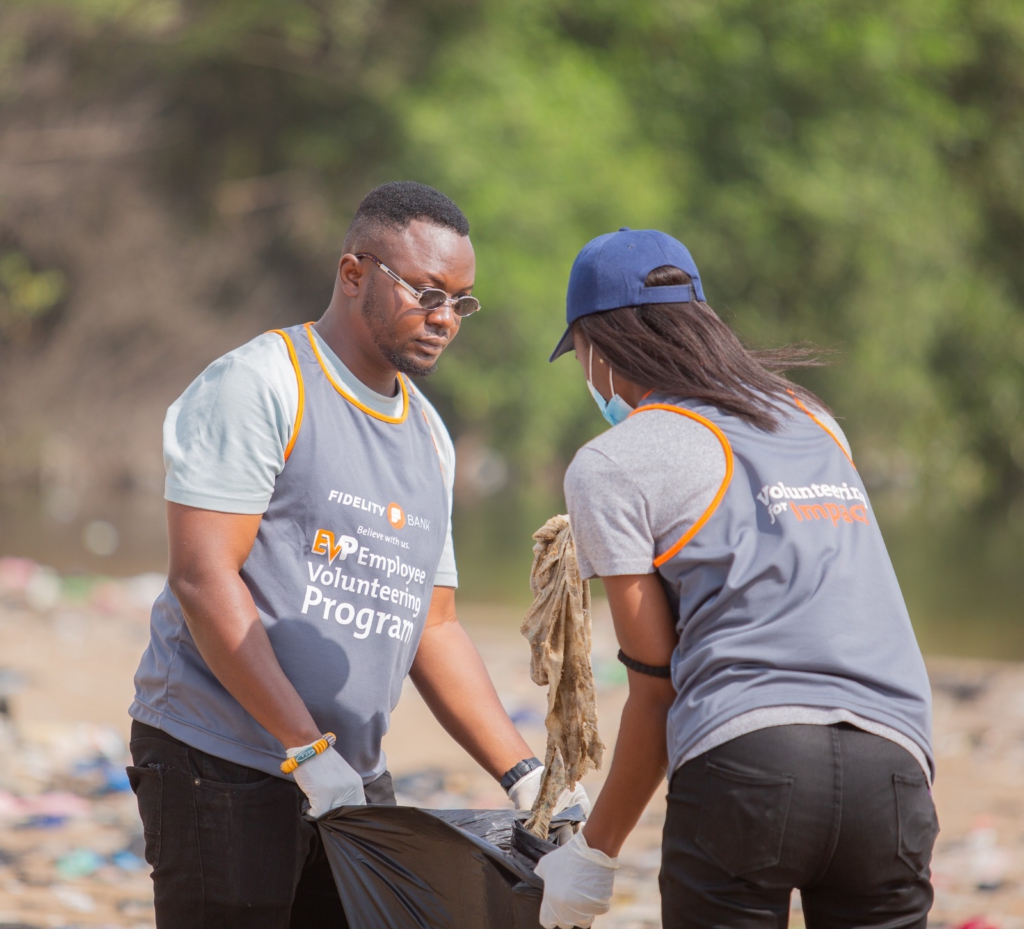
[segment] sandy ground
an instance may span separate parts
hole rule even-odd
[[[132,795],[117,778],[128,733],[132,675],[147,638],[146,602],[153,579],[132,584],[108,583],[66,592],[59,601],[37,596],[32,609],[20,595],[0,598],[0,693],[12,691],[9,720],[0,724],[0,927],[152,927],[152,888],[141,854],[141,831]],[[935,790],[942,828],[933,865],[936,900],[931,925],[956,927],[977,916],[1002,929],[1024,926],[1024,665],[934,659],[929,663],[935,690],[935,742],[940,774]],[[506,805],[503,792],[467,758],[434,721],[413,688],[407,686],[385,745],[402,801],[425,806],[485,807]],[[528,679],[528,645],[518,636],[519,612],[506,609],[464,606],[461,615],[477,641],[505,705],[539,755],[543,755],[544,692]],[[660,926],[657,874],[664,799],[656,796],[624,850],[612,912],[594,924],[601,929]],[[594,658],[602,736],[610,749],[614,742],[618,715],[625,697],[624,672],[617,663],[607,612],[599,602],[596,609]],[[592,797],[599,791],[602,775],[598,772],[585,781]],[[790,926],[804,925],[796,898]]]

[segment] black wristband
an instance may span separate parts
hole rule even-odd
[[[620,649],[618,653],[618,660],[628,668],[635,671],[649,676],[661,678],[671,678],[671,666],[663,666],[659,667],[646,665],[636,661],[628,656]]]
[[[543,766],[543,764],[537,757],[532,757],[521,761],[507,771],[500,779],[500,785],[507,793],[510,788],[527,774],[534,770]]]

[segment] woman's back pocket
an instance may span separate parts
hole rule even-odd
[[[697,843],[717,864],[734,877],[776,865],[780,861],[794,778],[789,775],[738,772],[708,761],[706,765],[704,790],[697,833]]]

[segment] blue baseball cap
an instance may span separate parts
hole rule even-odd
[[[616,232],[605,234],[590,241],[579,253],[570,272],[566,301],[567,329],[548,361],[552,361],[573,348],[572,325],[577,319],[591,314],[624,307],[664,303],[681,303],[705,299],[697,267],[686,247],[671,235],[655,230],[634,230],[624,227]],[[645,285],[646,276],[653,270],[664,265],[677,267],[691,276],[692,284],[654,287]]]

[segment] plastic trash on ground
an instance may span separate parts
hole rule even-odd
[[[351,929],[387,926],[392,929],[538,929],[543,883],[532,871],[539,858],[556,847],[557,841],[540,840],[522,828],[527,811],[499,810],[426,810],[410,807],[371,805],[336,809],[317,821]],[[585,817],[577,806],[553,817],[551,836],[556,840],[568,838]]]
[[[60,857],[55,863],[57,872],[62,879],[69,880],[90,876],[104,866],[106,862],[104,858],[91,849],[78,848]]]

